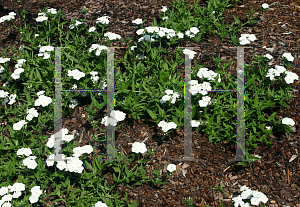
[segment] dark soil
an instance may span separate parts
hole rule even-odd
[[[115,132],[117,150],[129,155],[131,151],[131,143],[137,141],[141,142],[147,138],[146,145],[149,150],[154,146],[155,154],[150,156],[151,160],[147,163],[152,171],[162,168],[162,172],[166,172],[165,166],[169,161],[177,165],[178,171],[167,180],[168,184],[158,186],[147,183],[137,186],[132,185],[132,190],[120,184],[118,192],[128,192],[130,201],[138,199],[139,206],[188,206],[182,203],[187,196],[195,198],[195,206],[219,206],[219,192],[209,189],[218,188],[222,178],[222,187],[227,194],[221,193],[220,200],[223,205],[228,205],[232,203],[228,196],[239,192],[239,188],[244,185],[253,190],[257,190],[266,194],[269,199],[267,206],[300,206],[299,145],[299,81],[292,84],[294,98],[286,102],[289,107],[279,106],[276,119],[286,117],[292,118],[296,123],[291,134],[272,134],[273,141],[271,149],[264,145],[258,145],[250,154],[261,156],[261,161],[253,163],[253,167],[236,166],[237,162],[228,162],[235,157],[235,144],[226,143],[215,145],[209,143],[207,134],[193,132],[193,158],[202,159],[203,163],[196,161],[185,161],[179,166],[180,161],[173,161],[168,158],[182,159],[184,154],[183,128],[174,131],[165,142],[161,142],[162,130],[153,123],[151,119],[143,119],[138,122],[127,116],[122,127]],[[20,2],[3,0],[0,9],[0,17],[6,15],[10,12],[16,12],[25,9],[31,13],[25,16],[34,28],[37,23],[32,19],[37,17],[38,12],[46,7],[61,9],[67,20],[83,18],[79,13],[85,5],[88,9],[87,17],[89,26],[93,26],[97,18],[106,15],[111,17],[107,31],[119,34],[124,38],[131,37],[138,38],[134,32],[137,26],[130,21],[139,18],[148,20],[144,25],[150,26],[154,18],[158,19],[162,5],[171,8],[170,0],[160,1],[123,0],[118,1],[76,0],[71,1],[55,0],[44,1],[36,0],[24,0]],[[295,67],[288,69],[300,76],[299,63],[299,45],[300,41],[299,18],[300,3],[292,0],[280,0],[260,17],[260,23],[246,26],[238,35],[248,33],[255,34],[257,39],[250,45],[254,48],[245,49],[245,64],[251,64],[254,54],[263,55],[269,53],[274,57],[272,66],[284,64],[281,57],[284,52],[289,52],[295,57],[294,61]],[[216,68],[212,58],[220,55],[223,59],[232,60],[236,55],[236,50],[226,48],[232,44],[222,41],[218,35],[209,34],[202,37],[201,43],[196,43],[190,40],[181,41],[181,47],[199,47],[200,55],[195,59],[199,65],[204,65],[211,70]],[[63,127],[74,133],[76,141],[80,146],[91,143],[94,147],[95,141],[92,140],[93,128],[82,116],[88,103],[81,102],[68,116],[63,117]],[[260,4],[265,3],[271,4],[275,1],[268,0],[266,1],[241,1],[224,13],[225,21],[231,24],[234,20],[232,15],[237,16],[243,24],[249,18],[244,14],[249,14],[252,6],[257,13],[261,11]],[[0,26],[0,52],[8,48],[7,58],[17,54],[17,50],[12,54],[12,46],[18,48],[22,45],[29,45],[20,41],[20,35],[16,29],[9,30],[9,25],[3,22]],[[44,200],[49,204],[53,203],[54,206],[67,206],[61,202],[51,202],[59,197],[50,196]],[[115,59],[123,58],[125,52],[120,49],[115,49]],[[17,27],[25,26],[21,17],[18,13],[15,20]],[[96,152],[98,156],[106,153],[105,143]],[[236,75],[236,59],[230,68],[230,73]],[[102,119],[106,114],[106,110],[97,112],[97,119]],[[113,184],[113,177],[110,173],[107,178],[107,184]],[[206,1],[201,0],[198,5],[203,6],[207,5]],[[117,41],[113,46],[126,46]],[[184,64],[177,69],[182,73],[184,69]],[[5,136],[10,137],[6,126]],[[297,155],[296,159],[289,161],[293,155]],[[266,48],[274,48],[272,52],[267,51]],[[44,133],[51,135],[54,131],[48,131]],[[184,164],[185,177],[181,171]],[[105,125],[100,125],[100,129],[105,129]],[[138,162],[131,163],[129,169]],[[11,64],[12,70],[16,63]],[[2,120],[5,125],[8,120]],[[42,202],[38,205],[45,206]],[[102,133],[98,129],[97,134]]]

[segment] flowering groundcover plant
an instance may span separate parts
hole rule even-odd
[[[20,109],[20,114],[23,119],[10,120],[14,124],[8,127],[15,143],[25,143],[11,148],[19,156],[24,156],[24,160],[14,157],[13,165],[20,167],[19,182],[30,183],[21,173],[29,174],[33,169],[41,173],[28,177],[38,182],[41,186],[30,185],[32,196],[25,195],[24,200],[13,201],[12,198],[19,198],[21,189],[13,196],[5,195],[6,187],[2,188],[4,197],[3,202],[19,202],[36,203],[43,192],[40,187],[45,190],[48,184],[47,180],[52,180],[57,177],[64,181],[64,185],[69,187],[70,180],[68,176],[78,180],[82,184],[86,182],[88,186],[101,187],[96,182],[97,177],[95,172],[109,166],[113,168],[115,172],[114,177],[116,182],[129,184],[133,182],[138,185],[148,180],[141,165],[133,172],[127,168],[127,162],[122,166],[117,162],[96,163],[92,165],[85,160],[85,153],[90,154],[93,150],[92,146],[77,148],[71,135],[67,135],[68,131],[64,130],[62,140],[71,144],[63,145],[63,153],[68,154],[62,157],[68,161],[49,161],[44,164],[38,155],[38,149],[43,148],[49,159],[53,159],[54,136],[51,136],[45,145],[33,139],[30,129],[40,132],[46,123],[53,120],[53,113],[39,114],[35,107],[40,106],[45,110],[52,111],[54,107],[54,90],[47,90],[50,88],[54,89],[52,80],[48,77],[53,77],[53,62],[50,55],[54,50],[54,46],[48,45],[42,46],[33,44],[31,49],[39,50],[39,53],[35,59],[27,60],[14,58],[18,63],[13,73],[7,70],[7,63],[11,58],[1,58],[0,62],[3,66],[1,78],[11,83],[15,80],[21,79],[27,87],[22,95],[26,95],[27,109]],[[146,35],[135,44],[141,53],[150,59],[135,65],[126,64],[127,74],[116,73],[116,93],[124,96],[124,101],[117,97],[117,103],[135,118],[147,113],[157,122],[164,132],[183,126],[183,80],[176,74],[173,66],[180,62],[166,63],[162,64],[163,69],[147,79],[141,79],[145,74],[138,75],[137,71],[143,71],[147,68],[152,71],[160,65],[158,54],[165,52],[161,46],[148,51],[146,49],[152,46],[147,40],[160,42],[168,40],[172,43],[183,37],[194,38],[199,41],[201,36],[200,32],[206,29],[193,27],[185,31],[177,25],[172,30],[171,28],[154,26],[136,30],[137,35]],[[206,117],[208,130],[220,126],[221,118],[227,136],[220,138],[222,131],[216,132],[209,131],[210,141],[215,142],[227,140],[233,140],[232,134],[234,130],[233,120],[235,116],[234,111],[236,107],[232,96],[226,100],[221,96],[212,102],[217,103],[216,111],[210,113],[205,107],[212,103],[207,91],[221,88],[225,89],[236,88],[236,84],[233,82],[226,86],[221,81],[224,76],[229,80],[233,78],[224,72],[226,68],[222,68],[218,74],[203,67],[195,66],[194,73],[204,82],[199,84],[197,80],[190,81],[191,87],[190,91],[195,98],[193,98],[193,127],[198,127],[202,118]],[[106,45],[92,44],[82,50],[89,51],[87,57],[76,57],[77,46],[64,40],[66,46],[71,47],[70,52],[62,52],[62,59],[66,60],[66,65],[70,65],[69,69],[63,71],[63,88],[86,88],[99,86],[100,82],[105,80],[105,76],[100,78],[95,74],[105,74],[105,58]],[[258,91],[253,83],[256,79],[265,83],[261,88],[268,89],[268,93],[273,100],[267,100],[257,105],[258,97],[245,97],[249,109],[246,117],[250,120],[261,115],[259,108],[265,108],[275,104],[277,99],[283,105],[283,100],[291,98],[291,94],[286,95],[285,91],[289,89],[288,84],[298,79],[298,75],[288,71],[282,66],[277,66],[273,69],[268,69],[263,65],[261,69],[262,74],[249,75],[250,66],[245,68],[246,89],[251,96],[251,91]],[[41,35],[41,39],[35,39],[36,43],[50,42],[51,31],[46,31],[50,23],[57,24],[58,17],[61,13],[49,8],[41,13],[36,20],[43,26],[45,35]],[[113,196],[109,194],[115,186],[105,186],[103,191],[93,198],[84,195],[80,198],[99,206],[102,205],[100,199],[110,206],[121,205],[118,195]],[[13,105],[19,98],[13,86],[0,91],[2,103],[5,107],[5,115],[13,114],[16,110],[8,108],[6,104]],[[262,120],[258,124],[261,131],[250,137],[247,143],[248,150],[255,146],[256,136],[262,134],[260,142],[272,133],[272,127],[270,131],[264,129],[264,125]],[[126,113],[119,111],[114,111],[110,116],[103,119],[101,124],[117,126],[117,122],[124,120]],[[285,87],[278,92],[270,91],[271,84],[275,77],[282,81],[285,74]],[[134,142],[132,152],[137,154],[141,164],[146,160],[140,160],[140,156],[148,150],[142,143]],[[108,33],[91,35],[94,40],[101,36],[106,37],[108,42],[121,38],[118,34]],[[63,110],[67,115],[68,102],[81,93],[66,93],[63,104]],[[88,27],[77,20],[69,27],[78,33]],[[276,122],[278,126],[283,124],[282,131],[291,129],[283,125],[295,125],[291,119],[285,118]],[[229,111],[233,112],[232,117],[223,118],[215,115],[226,109],[228,105],[232,106]],[[191,50],[183,50],[177,49],[178,55],[187,55],[192,60],[196,53]],[[240,44],[246,44],[256,39],[252,36],[243,35]],[[103,29],[109,22],[109,17],[102,17],[97,19]],[[134,50],[129,50],[127,54],[130,59],[137,59]],[[155,177],[152,182],[162,184],[157,173],[153,172]],[[67,202],[79,205],[81,201],[76,200],[74,196]],[[19,57],[26,57],[30,48],[26,47]],[[168,172],[172,172],[177,168],[171,163],[167,168]],[[290,53],[282,55],[289,61],[294,60]],[[29,71],[32,65],[37,64],[41,67],[33,69],[36,75]],[[256,57],[257,62],[266,63],[266,58]],[[91,93],[93,103],[100,109],[107,104],[97,105]],[[98,24],[89,29],[90,33],[95,32]],[[28,147],[24,139],[30,137],[31,142]],[[203,116],[198,114],[199,107],[204,109]],[[83,164],[94,173],[90,174],[84,169]],[[248,129],[254,123],[246,121]],[[268,121],[273,121],[276,113],[274,113]],[[262,89],[257,95],[266,95]],[[216,64],[220,66],[220,59],[216,59]],[[32,148],[36,154],[30,157]],[[147,93],[142,93],[140,88],[144,88]],[[135,20],[136,24],[141,24],[141,20]],[[40,86],[47,91],[37,90]],[[263,81],[263,77],[269,77],[266,82]],[[212,85],[204,80],[213,81]],[[107,100],[106,93],[102,97]],[[83,79],[87,75],[92,75],[88,78]],[[162,12],[168,11],[163,7]],[[74,101],[71,109],[76,105]],[[142,106],[146,104],[146,110]],[[80,174],[79,180],[76,174]],[[54,168],[47,169],[45,166]],[[52,176],[49,172],[54,172]],[[141,180],[136,179],[141,176]],[[90,62],[86,60],[94,60]],[[82,160],[78,158],[82,156]]]

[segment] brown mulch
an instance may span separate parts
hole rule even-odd
[[[300,206],[299,147],[299,81],[292,84],[294,98],[286,102],[289,108],[279,107],[277,117],[288,117],[293,119],[296,123],[291,134],[274,134],[271,151],[264,145],[260,145],[249,153],[261,156],[261,161],[253,163],[252,167],[235,166],[236,162],[227,161],[235,157],[235,144],[223,144],[213,145],[208,142],[208,135],[200,133],[193,132],[193,157],[204,161],[205,165],[197,161],[170,161],[178,167],[177,173],[167,179],[168,184],[158,186],[147,183],[137,186],[132,185],[132,190],[120,184],[118,192],[127,192],[130,201],[138,199],[139,206],[185,206],[184,199],[189,196],[195,198],[195,206],[219,206],[219,191],[210,191],[211,188],[217,188],[223,178],[222,187],[226,193],[221,193],[220,198],[223,206],[231,204],[231,200],[227,194],[239,193],[239,188],[244,185],[253,190],[257,190],[266,194],[269,199],[267,206]],[[76,18],[84,18],[79,13],[84,5],[88,8],[87,18],[89,26],[93,25],[98,17],[106,15],[111,17],[107,31],[119,34],[124,38],[129,37],[137,37],[133,31],[138,27],[130,22],[137,18],[147,19],[145,26],[152,23],[154,16],[157,21],[162,5],[171,8],[170,1],[113,0],[109,1],[103,0],[99,1],[93,0],[74,1],[52,0],[43,2],[38,0],[27,0],[20,3],[9,3],[3,0],[0,9],[0,16],[6,15],[10,12],[25,9],[31,13],[25,17],[35,27],[36,23],[31,17],[37,17],[37,13],[46,7],[57,9],[61,8],[67,19]],[[299,45],[300,41],[299,18],[300,3],[296,1],[288,0],[280,0],[260,17],[261,22],[253,25],[248,25],[237,35],[248,33],[255,34],[257,38],[251,45],[252,49],[245,49],[245,64],[251,64],[254,54],[263,55],[270,53],[274,58],[272,66],[284,64],[280,57],[285,52],[289,52],[295,57],[294,61],[295,67],[288,69],[300,75],[299,64]],[[147,163],[152,171],[161,168],[163,172],[167,172],[164,166],[168,164],[168,157],[182,159],[184,154],[183,129],[174,131],[165,142],[161,142],[162,130],[149,119],[144,119],[136,122],[127,115],[122,127],[115,131],[117,152],[131,153],[131,143],[137,141],[141,142],[148,138],[145,143],[148,149],[154,147],[155,153],[150,156],[151,160]],[[220,36],[209,34],[202,37],[201,43],[196,43],[190,40],[184,40],[180,46],[201,47],[198,51],[197,63],[211,69],[216,68],[212,58],[219,55],[223,58],[229,60],[236,56],[236,50],[224,47],[233,45],[221,41]],[[94,146],[96,142],[92,140],[93,128],[83,117],[87,103],[80,101],[80,105],[76,107],[69,115],[63,118],[63,127],[74,133],[76,142],[81,146],[90,143]],[[259,12],[261,3],[271,4],[275,1],[268,0],[263,2],[259,1],[242,1],[224,13],[225,21],[231,24],[234,20],[232,15],[236,16],[244,23],[249,18],[244,14],[249,13],[252,7]],[[8,48],[7,58],[18,53],[11,51],[12,46],[18,47],[29,44],[20,42],[20,35],[15,29],[9,30],[8,23],[2,24],[0,26],[0,53],[4,48]],[[17,27],[25,25],[18,13],[15,20]],[[106,114],[105,109],[97,113],[96,119],[101,120]],[[123,57],[122,50],[115,49],[116,59]],[[230,68],[230,73],[236,75],[236,60]],[[95,153],[106,154],[105,143]],[[113,184],[113,177],[110,173],[107,179],[107,184]],[[207,2],[203,0],[198,2],[200,6],[205,6]],[[54,197],[49,197],[46,202],[50,204]],[[66,206],[57,201],[54,206]],[[184,177],[181,167],[185,164],[185,173]],[[293,155],[298,155],[296,159],[289,161]],[[10,137],[6,126],[5,136]],[[124,46],[124,44],[117,43],[112,46]],[[274,48],[272,52],[267,51],[266,48]],[[182,72],[184,64],[177,69]],[[131,163],[129,169],[135,165],[136,161]],[[100,129],[105,130],[105,126],[100,124]],[[96,134],[101,134],[101,130],[96,130]],[[53,131],[47,131],[46,134],[53,134]],[[276,109],[272,109],[269,115]],[[4,118],[3,123],[8,122]],[[115,109],[122,110],[116,106]]]

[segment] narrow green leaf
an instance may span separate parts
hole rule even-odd
[[[121,172],[119,168],[117,167],[111,167],[116,171],[114,172],[120,173]]]
[[[239,19],[235,16],[233,14],[233,16],[235,20],[235,23],[236,21],[239,26],[241,23]]]
[[[85,160],[85,165],[86,163],[87,168],[94,171],[93,167]]]
[[[149,109],[147,109],[148,114],[150,115],[152,119],[156,120],[157,118],[157,116]]]
[[[126,175],[129,176],[130,176],[130,173],[128,168],[127,165],[124,165]]]
[[[275,116],[276,116],[277,112],[273,112],[272,114],[268,119],[268,121],[274,120]]]

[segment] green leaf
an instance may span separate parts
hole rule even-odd
[[[86,163],[87,168],[93,171],[94,171],[93,167],[85,160],[85,165]]]
[[[42,81],[41,75],[38,69],[36,69],[35,72],[35,74],[33,69],[30,75],[30,77],[34,78],[33,77],[35,76],[36,77],[40,80],[38,81]],[[32,74],[34,73],[34,75]]]
[[[79,64],[78,60],[74,57],[68,54],[69,53],[63,53],[67,56],[68,60],[69,58],[72,62],[73,65],[73,61]]]
[[[275,116],[276,116],[277,112],[276,112],[272,113],[272,114],[268,119],[268,121],[274,120]]]
[[[113,175],[115,183],[116,182],[122,182],[122,180],[118,179],[114,173]]]
[[[157,105],[159,110],[159,114],[161,117],[165,117],[165,113],[164,110],[162,110],[160,106],[156,103],[156,105]]]
[[[156,120],[157,118],[157,116],[149,109],[147,109],[148,114],[150,115],[152,119]]]
[[[65,199],[57,199],[53,201],[52,202],[64,201],[63,200]]]
[[[153,95],[153,93],[148,89],[147,89],[145,85],[146,85],[146,81],[144,78],[142,86],[152,97]]]
[[[117,167],[111,167],[116,171],[114,172],[120,173],[121,172],[119,168]]]
[[[142,160],[139,160],[138,163],[139,164],[148,162],[148,160],[146,159]]]
[[[233,16],[235,20],[235,23],[236,21],[239,26],[241,23],[239,19],[235,16],[233,14]]]
[[[248,88],[251,84],[252,86],[256,78],[256,76],[253,77],[246,82],[245,87],[246,88]]]
[[[125,167],[124,165],[126,175],[130,177],[130,173],[128,168],[126,164]]]
[[[58,25],[58,29],[59,28],[63,25],[69,22],[67,21],[63,22],[62,23]]]
[[[133,184],[135,185],[141,185],[142,183],[143,182],[139,181],[135,183]]]
[[[106,99],[103,103],[99,104],[98,101],[94,98],[94,94],[93,96],[91,92],[91,97],[90,95],[93,104],[94,104],[99,111],[100,108],[100,110],[107,104]],[[104,94],[103,97],[104,98],[107,96]]]

